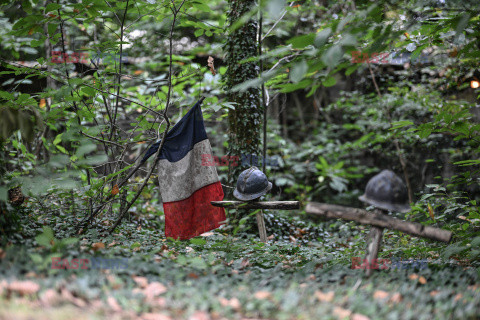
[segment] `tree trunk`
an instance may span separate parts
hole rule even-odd
[[[260,92],[259,88],[250,88],[241,92],[234,92],[231,90],[234,86],[255,78],[259,76],[259,68],[256,62],[252,62],[240,64],[239,61],[252,57],[257,56],[258,52],[257,39],[257,22],[250,20],[228,35],[226,46],[226,61],[228,69],[225,76],[227,96],[229,101],[235,103],[235,109],[230,109],[228,117],[229,128],[228,143],[229,148],[228,153],[232,156],[238,156],[241,161],[241,154],[250,155],[259,155],[260,136],[263,113],[263,109],[260,100]],[[245,14],[255,5],[255,1],[251,0],[229,0],[229,7],[228,17],[230,25],[234,24],[237,20]],[[230,184],[234,184],[240,172],[250,165],[238,161],[238,166],[233,167],[229,166],[229,180]]]

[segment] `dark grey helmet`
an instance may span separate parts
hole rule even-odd
[[[383,171],[371,178],[367,184],[365,191],[365,194],[359,197],[360,200],[381,209],[397,212],[402,212],[402,213],[410,211],[410,207],[408,203],[408,199],[407,188],[401,179],[393,172],[389,170],[383,170]]]
[[[267,193],[272,187],[272,183],[268,181],[266,175],[256,167],[252,167],[244,171],[238,176],[237,186],[233,193],[234,197],[240,200],[244,201],[248,201],[256,199]]]

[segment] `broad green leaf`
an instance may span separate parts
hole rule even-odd
[[[411,121],[405,120],[403,121],[399,121],[392,123],[392,127],[391,130],[393,130],[407,126],[415,124]]]
[[[328,38],[331,34],[332,30],[329,27],[322,30],[317,33],[315,38],[314,43],[316,47],[321,47],[327,42]]]
[[[338,45],[335,45],[331,47],[322,55],[321,60],[331,69],[335,68],[335,67],[343,56],[343,52],[342,48]]]
[[[336,84],[337,81],[335,77],[331,76],[329,76],[329,77],[325,79],[322,83],[325,87],[330,87]]]
[[[301,81],[304,77],[306,74],[308,70],[308,64],[303,59],[301,62],[294,64],[289,74],[290,79],[293,83],[297,83]]]
[[[315,34],[311,33],[312,34],[308,34],[295,37],[286,42],[290,44],[291,44],[293,48],[298,49],[302,49],[310,45],[312,45],[315,38]]]

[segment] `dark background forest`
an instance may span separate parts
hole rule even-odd
[[[420,0],[396,1],[175,0],[100,0],[56,1],[0,1],[0,319],[226,319],[477,319],[480,308],[480,186],[479,182],[480,114],[480,7],[477,1]],[[268,242],[259,242],[254,210],[227,210],[227,224],[210,234],[184,241],[165,238],[162,201],[154,159],[140,163],[147,149],[158,140],[203,96],[203,118],[227,201],[231,199],[239,172],[254,164],[263,169],[274,186],[264,200],[301,202],[300,210],[263,210]],[[370,279],[351,267],[352,258],[364,256],[369,227],[338,220],[326,220],[306,213],[305,206],[310,201],[371,209],[359,200],[370,178],[384,169],[392,170],[405,182],[411,210],[406,214],[390,213],[393,217],[451,231],[453,236],[448,245],[386,229],[380,258],[426,259],[427,269],[378,270]],[[107,267],[87,270],[52,270],[52,258],[125,259],[128,268]],[[238,166],[228,159],[239,156]]]

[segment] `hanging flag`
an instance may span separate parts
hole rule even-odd
[[[202,155],[212,155],[211,146],[205,131],[202,113],[200,106],[203,99],[201,99],[194,106],[168,133],[160,154],[158,174],[160,190],[162,196],[165,218],[165,236],[177,239],[186,240],[206,232],[218,228],[226,218],[224,209],[212,206],[209,201],[223,201],[224,193],[215,166],[208,166],[202,165]]]

